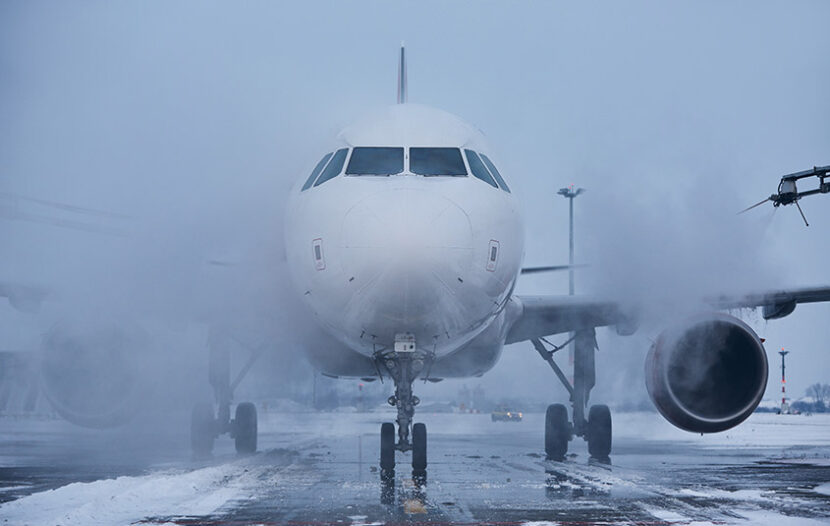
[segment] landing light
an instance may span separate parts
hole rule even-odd
[[[399,353],[414,353],[416,349],[415,338],[413,334],[409,333],[399,333],[395,335],[394,350]]]

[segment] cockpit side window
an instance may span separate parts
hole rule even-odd
[[[355,147],[346,170],[346,175],[355,175],[359,176],[364,175],[387,176],[402,173],[404,168],[404,149],[401,147]]]
[[[459,148],[448,147],[412,147],[409,149],[410,157],[409,161],[410,167],[410,171],[414,174],[426,176],[467,176],[467,171]]]
[[[490,173],[484,165],[476,152],[465,148],[465,153],[472,172],[475,177],[487,183],[496,188],[498,188],[497,184],[494,180]]]
[[[498,183],[501,188],[506,192],[510,193],[510,189],[495,166],[491,161],[483,152],[480,156],[482,160]]]
[[[331,161],[314,184],[315,187],[339,175],[342,170],[348,152],[347,148],[337,150]]]
[[[307,180],[300,191],[304,191],[311,187],[314,182],[329,160],[332,157],[333,153],[328,153],[320,160],[313,170],[311,174]]]

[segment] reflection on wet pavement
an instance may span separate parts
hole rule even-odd
[[[541,426],[531,414],[520,424],[495,424],[467,419],[469,415],[424,415],[430,427],[430,462],[427,473],[411,473],[409,455],[397,453],[397,476],[383,481],[377,465],[380,415],[307,414],[275,417],[282,420],[269,431],[266,415],[260,454],[239,460],[227,449],[217,451],[211,465],[226,465],[231,472],[244,470],[248,477],[240,494],[207,515],[166,514],[147,516],[140,522],[154,524],[438,524],[521,524],[538,521],[565,524],[733,524],[778,523],[793,516],[830,521],[830,497],[813,489],[830,481],[830,465],[827,445],[800,445],[798,462],[788,458],[793,446],[723,448],[689,440],[648,440],[624,434],[617,438],[612,459],[602,462],[587,458],[584,444],[572,442],[571,453],[564,462],[547,461],[541,452]],[[19,467],[4,483],[16,484],[28,468]],[[179,469],[192,470],[203,466],[182,461]],[[292,428],[292,434],[280,433],[279,429]]]

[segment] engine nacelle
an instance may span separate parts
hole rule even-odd
[[[137,359],[146,349],[145,337],[141,331],[130,331],[116,327],[82,329],[57,326],[45,334],[40,356],[41,390],[52,406],[60,416],[77,425],[96,428],[111,427],[123,424],[133,417],[146,387],[143,383],[142,365]]]
[[[761,400],[765,391],[768,377],[768,364],[765,350],[758,336],[746,323],[729,315],[715,313],[696,317],[662,333],[649,352],[646,363],[646,385],[651,398],[659,412],[672,424],[684,430],[700,433],[718,432],[732,428],[746,419],[755,409]]]

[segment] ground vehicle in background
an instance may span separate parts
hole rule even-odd
[[[500,421],[512,421],[517,422],[522,421],[523,415],[522,413],[511,409],[505,406],[498,406],[491,414],[491,419],[493,422]]]

